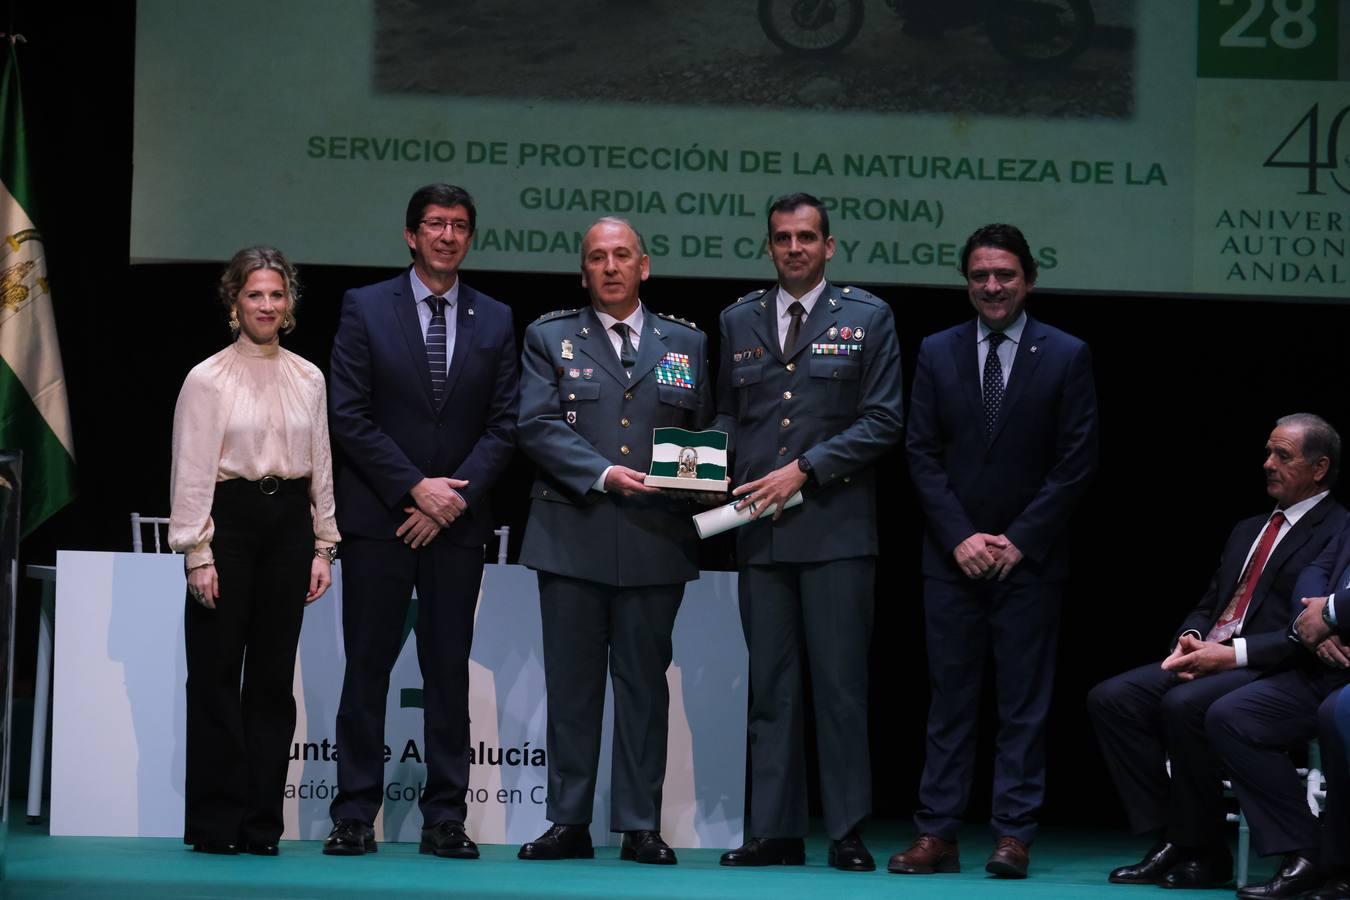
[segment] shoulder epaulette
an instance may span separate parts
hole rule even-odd
[[[544,321],[562,317],[575,314],[580,312],[580,308],[575,308],[571,309],[566,309],[551,311],[540,316],[536,321]]]
[[[670,314],[657,312],[656,315],[661,318],[666,320],[675,322],[686,326],[697,331],[699,327],[693,322]]]
[[[885,301],[880,298],[861,288],[854,286],[844,286],[840,288],[840,293],[848,299],[856,301],[869,302],[877,304],[885,305]]]
[[[733,301],[729,306],[734,306],[748,300],[759,299],[769,290],[766,288],[762,288],[751,292]]]

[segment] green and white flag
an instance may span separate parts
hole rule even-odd
[[[652,458],[646,483],[658,487],[684,488],[698,490],[724,490],[726,485],[728,434],[721,431],[691,431],[679,428],[653,428]]]
[[[66,390],[41,237],[33,222],[33,208],[28,177],[21,93],[17,56],[11,39],[0,81],[0,449],[23,450],[21,533],[26,536],[73,498],[75,485],[73,446]]]

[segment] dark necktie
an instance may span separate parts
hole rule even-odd
[[[636,352],[631,342],[630,335],[630,326],[622,322],[614,323],[612,329],[620,336],[620,349],[619,354],[622,365],[626,368],[632,368],[636,362]]]
[[[1210,641],[1221,642],[1229,640],[1236,632],[1244,617],[1266,562],[1272,550],[1285,518],[1282,512],[1276,511],[1272,516],[1256,548],[1249,559],[1237,584],[1233,595],[1223,613],[1205,638]]]
[[[433,313],[426,333],[426,349],[433,394],[433,402],[437,409],[441,405],[445,391],[447,368],[447,330],[444,312],[447,302],[443,296],[428,296],[425,300]]]
[[[791,319],[786,337],[783,344],[783,355],[785,359],[790,358],[795,352],[800,335],[802,320],[805,314],[805,309],[802,303],[794,300],[789,306],[787,311]]]
[[[988,337],[988,348],[983,373],[983,396],[986,421],[986,435],[992,435],[999,413],[1004,392],[1003,371],[997,349],[1007,338],[1002,332],[991,332]]]

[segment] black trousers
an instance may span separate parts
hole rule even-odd
[[[932,697],[928,718],[925,761],[914,820],[917,829],[953,841],[964,819],[973,780],[977,721],[986,655],[993,655],[998,724],[994,765],[991,827],[996,837],[1011,836],[1030,844],[1036,836],[1045,787],[1045,728],[1053,687],[1063,585],[1058,582],[1023,582],[950,581],[926,577],[924,601],[926,636]]]
[[[220,593],[214,611],[186,596],[184,631],[187,667],[186,712],[185,842],[276,842],[283,831],[283,794],[296,715],[292,686],[296,654],[313,555],[313,534],[307,479],[284,481],[277,493],[265,496],[254,481],[234,480],[218,483],[211,512],[216,531],[212,543]]]
[[[827,835],[835,840],[861,828],[871,813],[872,789],[868,734],[868,655],[874,617],[875,560],[871,556],[812,563],[744,566],[739,573],[740,614],[749,653],[751,700],[748,724],[751,771],[751,793],[745,833],[747,837],[790,838],[806,836],[808,811],[804,726],[807,701],[803,677],[809,666],[813,693],[822,804]]]
[[[662,793],[666,767],[669,699],[666,672],[672,660],[672,635],[685,584],[618,587],[539,571],[538,575],[548,711],[548,819],[556,824],[583,824],[591,821],[602,732],[606,674],[613,680],[614,704],[610,812],[610,831],[660,830]]]
[[[1162,830],[1169,841],[1191,847],[1217,846],[1228,840],[1219,763],[1212,750],[1204,727],[1207,711],[1218,699],[1260,678],[1261,670],[1242,668],[1218,672],[1185,682],[1153,661],[1097,684],[1088,695],[1087,705],[1104,757],[1130,821],[1131,829],[1140,834]]]
[[[452,545],[442,536],[416,551],[399,541],[349,537],[343,544],[343,637],[346,665],[336,724],[339,793],[329,808],[334,821],[350,817],[372,825],[383,803],[385,723],[391,672],[406,639],[405,625],[414,587],[419,597],[414,632],[423,685],[426,780],[419,804],[426,828],[445,822],[464,823],[469,770],[468,662],[483,568],[483,548]]]

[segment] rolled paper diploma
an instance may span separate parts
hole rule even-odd
[[[695,515],[692,517],[700,538],[705,539],[742,526],[753,521],[753,514],[749,506],[738,511],[735,507],[743,498],[739,498],[735,501]],[[789,498],[784,505],[785,510],[799,505],[804,501],[799,490]],[[772,517],[777,505],[771,505],[761,513],[760,518]]]

